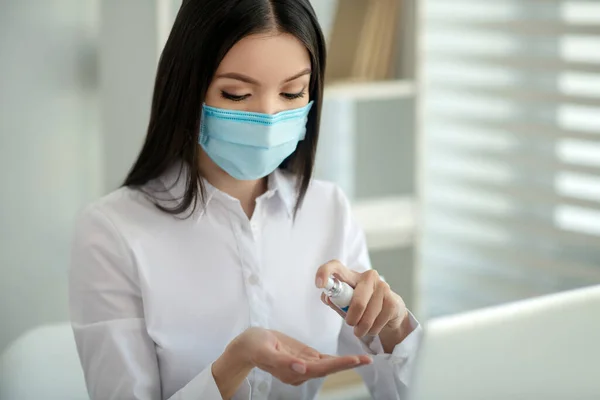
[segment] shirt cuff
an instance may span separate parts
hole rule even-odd
[[[411,369],[410,365],[415,358],[423,335],[423,329],[412,313],[408,310],[408,317],[412,331],[404,340],[396,345],[391,353],[385,353],[380,338],[376,336],[361,338],[360,341],[362,342],[365,352],[377,358],[376,362],[381,360],[385,360],[394,367],[402,369],[398,372],[400,380],[407,382],[409,378],[409,373]]]
[[[423,329],[412,313],[408,310],[408,316],[410,325],[412,330],[410,334],[400,343],[396,345],[391,354],[392,358],[401,359],[405,360],[413,357],[417,353],[421,340],[423,336]]]
[[[410,334],[400,343],[396,345],[392,352],[388,354],[385,353],[381,342],[379,336],[369,336],[360,338],[360,340],[366,353],[373,355],[385,355],[393,357],[399,357],[403,358],[416,352],[422,335],[422,327],[411,312],[408,311],[409,322],[412,330]]]

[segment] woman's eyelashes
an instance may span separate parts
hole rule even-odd
[[[303,98],[305,95],[306,94],[305,89],[301,89],[303,90],[297,93],[281,93],[280,95],[289,100],[293,100],[301,98]]]
[[[222,90],[221,91],[221,96],[225,99],[238,102],[246,99],[251,96],[249,95],[251,94],[239,95],[235,95]]]
[[[245,100],[251,96],[251,94],[237,95],[221,90],[221,96],[225,99],[237,102]],[[292,93],[284,92],[280,93],[280,96],[287,100],[294,100],[305,97],[306,93],[305,89],[300,90],[302,91],[296,93]]]

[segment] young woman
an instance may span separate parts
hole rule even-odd
[[[353,220],[346,197],[332,184],[310,180],[318,137],[325,62],[325,43],[309,0],[184,0],[159,63],[146,141],[122,188],[93,204],[82,213],[76,229],[70,283],[72,323],[91,399],[313,399],[325,375],[351,368],[359,368],[375,399],[401,398],[406,388],[407,372],[419,334],[418,326],[399,296],[371,270],[364,236]],[[332,274],[356,289],[347,314],[336,308],[321,290]]]

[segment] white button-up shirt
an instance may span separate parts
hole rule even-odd
[[[294,219],[295,179],[277,170],[269,178],[269,190],[257,199],[254,213],[250,221],[238,201],[206,183],[206,202],[186,219],[160,211],[140,190],[121,188],[85,209],[78,220],[74,241],[70,277],[70,303],[72,324],[91,399],[221,399],[210,366],[222,353],[229,342],[249,327],[256,326],[280,331],[324,353],[333,354],[374,354],[374,364],[358,368],[375,399],[397,399],[405,397],[407,374],[417,346],[420,329],[411,317],[415,330],[389,354],[384,354],[379,338],[361,342],[336,313],[320,302],[320,292],[315,286],[316,270],[323,264],[335,258],[354,270],[362,271],[371,268],[364,235],[352,218],[348,201],[335,185],[318,181],[312,181],[302,206]],[[298,387],[286,385],[262,370],[254,368],[233,399],[314,399],[323,380],[311,380]],[[146,187],[171,205],[183,193],[185,177],[176,168]]]

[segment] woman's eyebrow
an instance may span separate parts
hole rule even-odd
[[[228,72],[230,73],[225,73],[217,75],[216,78],[227,78],[241,81],[247,83],[255,85],[259,85],[258,81],[246,75],[234,72]],[[300,77],[311,73],[312,72],[310,68],[306,68],[298,73],[284,80],[283,83],[289,82],[299,78]]]
[[[251,84],[257,85],[260,83],[259,82],[252,78],[245,75],[233,72],[229,73],[218,74],[216,78],[226,78],[238,80],[244,82]]]
[[[299,78],[300,77],[309,74],[311,74],[311,69],[309,68],[307,68],[305,69],[289,78],[288,78],[283,82],[286,83],[292,81]]]

